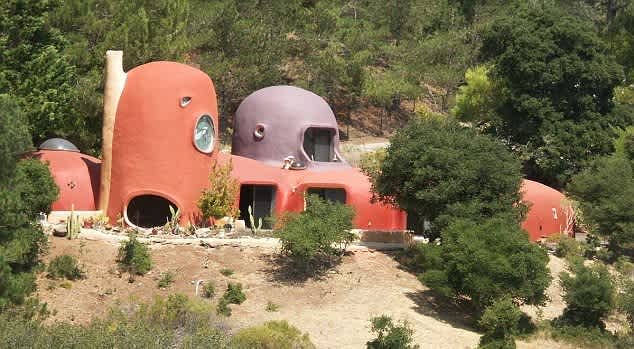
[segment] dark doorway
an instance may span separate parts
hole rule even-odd
[[[315,128],[308,128],[305,132],[304,136],[303,147],[305,152],[312,161],[321,162],[332,162],[337,161],[335,158],[333,142],[334,132],[332,129]]]
[[[345,189],[339,188],[308,188],[307,192],[309,196],[310,195],[318,195],[321,199],[344,204],[346,203],[346,193]]]
[[[164,225],[171,218],[170,205],[177,211],[177,206],[170,201],[162,197],[154,195],[141,195],[133,198],[127,205],[126,214],[129,222],[134,225],[143,228],[150,228]]]
[[[257,225],[260,218],[262,219],[262,228],[267,229],[271,229],[271,221],[267,218],[271,217],[275,204],[275,195],[276,187],[272,185],[242,185],[240,191],[239,207],[240,211],[240,219],[244,220],[247,227],[251,228],[251,225],[248,208],[251,206],[255,224]]]

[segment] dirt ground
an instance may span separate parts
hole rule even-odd
[[[117,273],[115,261],[118,246],[104,241],[69,240],[51,237],[51,249],[45,260],[64,253],[77,256],[87,272],[87,279],[72,282],[71,288],[60,287],[58,282],[46,279],[43,272],[38,281],[38,296],[56,312],[49,321],[61,321],[85,323],[94,317],[103,316],[113,305],[152,301],[156,295],[164,296],[177,292],[194,297],[195,280],[213,281],[217,294],[222,293],[228,282],[241,282],[245,288],[247,299],[242,305],[232,307],[233,314],[226,322],[234,329],[259,324],[269,320],[284,319],[309,334],[318,348],[362,348],[371,337],[368,319],[373,316],[384,314],[390,315],[395,319],[407,320],[415,330],[415,340],[423,348],[476,348],[480,336],[473,328],[469,319],[453,305],[438,303],[426,287],[411,274],[402,270],[389,254],[376,251],[356,251],[345,257],[341,265],[318,280],[312,279],[303,282],[289,281],[281,276],[274,261],[275,251],[269,249],[230,247],[208,248],[189,246],[158,246],[152,249],[153,269],[148,275],[137,277],[134,283],[128,282],[128,276]],[[563,308],[556,286],[548,290],[553,301],[544,311],[545,317],[557,316]],[[518,342],[518,348],[568,348],[540,338],[530,343]],[[175,283],[165,291],[157,288],[159,273],[169,271],[176,273]],[[279,305],[278,312],[265,311],[268,301]],[[556,270],[563,267],[560,260],[554,258],[550,266]],[[225,268],[234,270],[233,276],[223,276],[219,271]]]

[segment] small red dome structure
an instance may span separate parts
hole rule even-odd
[[[52,211],[68,211],[72,209],[83,211],[95,211],[98,199],[101,161],[89,155],[81,154],[77,148],[69,142],[61,139],[52,139],[46,141],[40,145],[39,150],[29,156],[48,164],[51,173],[60,191],[58,199],[52,205]]]
[[[524,180],[522,184],[522,195],[524,203],[529,204],[529,210],[522,226],[529,234],[530,240],[535,241],[553,235],[562,233],[571,236],[573,235],[574,213],[564,194],[552,188],[540,183],[530,180]]]

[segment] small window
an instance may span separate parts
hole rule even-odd
[[[204,153],[210,153],[213,151],[215,134],[215,129],[214,125],[213,120],[210,115],[204,115],[199,117],[196,123],[194,131],[194,144],[196,148],[200,151]]]
[[[321,199],[344,204],[346,203],[346,193],[345,189],[339,188],[308,188],[307,193],[309,195],[318,195]]]
[[[260,218],[262,219],[262,227],[265,229],[271,229],[271,223],[269,219],[272,215],[275,204],[275,197],[276,187],[272,185],[242,185],[240,191],[239,207],[240,211],[240,219],[244,220],[247,227],[251,228],[251,223],[249,213],[249,207],[251,207],[252,214],[254,218],[254,223],[257,225]]]
[[[318,162],[334,162],[338,161],[335,154],[333,141],[335,133],[333,129],[317,128],[309,128],[305,131],[304,136],[303,147],[310,160]]]

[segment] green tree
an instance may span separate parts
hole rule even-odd
[[[622,69],[607,52],[592,23],[565,13],[554,5],[528,5],[520,7],[513,16],[502,16],[495,20],[483,33],[481,56],[492,64],[489,76],[502,92],[500,100],[494,111],[480,116],[469,115],[470,119],[477,119],[479,126],[505,140],[511,148],[521,156],[527,176],[556,187],[561,187],[594,156],[609,153],[612,147],[613,127],[629,125],[632,121],[611,112],[613,108],[613,90],[623,79]]]
[[[527,234],[516,225],[503,218],[493,218],[485,221],[474,221],[466,219],[457,219],[442,232],[442,242],[440,246],[430,246],[429,249],[440,249],[440,259],[433,257],[438,254],[431,251],[427,263],[429,269],[422,274],[421,279],[428,286],[448,296],[467,296],[479,310],[491,304],[497,299],[507,296],[526,304],[542,304],[546,299],[545,291],[552,280],[547,266],[548,257],[545,251],[528,240]]]
[[[47,239],[40,227],[32,222],[37,211],[49,207],[56,194],[58,189],[50,178],[47,167],[42,164],[29,162],[27,167],[23,167],[24,161],[18,160],[24,151],[29,150],[30,144],[25,118],[13,96],[0,94],[0,208],[0,278],[0,313],[11,305],[22,303],[35,288],[35,277],[32,270],[38,263],[39,255],[47,246]],[[42,197],[32,197],[35,192]],[[24,171],[29,168],[34,171]]]
[[[580,325],[588,327],[595,327],[604,328],[603,321],[614,307],[614,289],[609,272],[605,266],[601,264],[597,264],[592,266],[585,266],[582,262],[574,264],[572,269],[574,276],[564,271],[561,275],[561,284],[564,291],[563,299],[566,303],[566,307],[561,318],[564,322],[574,325]]]
[[[491,137],[478,134],[475,130],[462,126],[454,120],[431,116],[414,120],[406,127],[398,131],[391,139],[391,143],[378,171],[371,171],[373,191],[381,201],[395,204],[415,217],[423,217],[431,222],[432,233],[437,236],[453,217],[470,217],[474,219],[485,218],[504,213],[519,221],[522,211],[522,205],[517,205],[520,200],[520,190],[521,179],[519,162],[507,151],[503,145]],[[424,227],[417,227],[421,232]]]
[[[616,152],[611,155],[598,158],[592,162],[588,168],[573,178],[567,189],[572,197],[579,201],[584,221],[593,232],[608,238],[609,246],[615,257],[622,255],[634,256],[634,127],[630,127],[623,131],[615,143]]]
[[[33,141],[37,143],[53,136],[65,137],[78,142],[76,131],[84,126],[83,118],[77,114],[73,106],[76,96],[75,85],[77,80],[75,68],[62,52],[67,43],[59,31],[47,25],[47,18],[56,5],[57,1],[41,0],[7,0],[0,3],[0,93],[11,94],[26,116]]]

